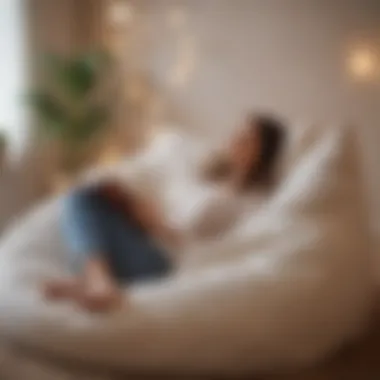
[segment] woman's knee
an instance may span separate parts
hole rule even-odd
[[[105,212],[97,194],[96,189],[89,187],[85,187],[72,190],[66,197],[64,201],[61,223],[63,233],[71,251],[76,254],[78,253],[85,254],[93,250],[100,245],[99,240],[101,236],[102,229],[105,218]],[[74,259],[79,259],[76,255]]]
[[[75,214],[91,211],[97,209],[101,198],[99,194],[94,187],[82,187],[72,190],[67,196],[65,200],[64,206],[64,210],[66,215],[77,215]]]

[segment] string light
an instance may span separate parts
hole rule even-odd
[[[133,9],[131,5],[124,1],[117,0],[112,2],[109,7],[108,12],[108,19],[112,27],[113,26],[120,27],[124,27],[130,25],[133,21],[134,17],[134,13]]]
[[[371,80],[375,78],[379,73],[380,65],[380,60],[378,54],[375,49],[368,46],[360,46],[353,49],[350,53],[348,57],[348,67],[350,74],[354,79],[363,80]]]
[[[185,36],[180,39],[179,48],[177,59],[174,66],[171,70],[169,80],[170,84],[176,87],[182,87],[188,84],[196,68],[197,54],[195,41],[192,36]]]

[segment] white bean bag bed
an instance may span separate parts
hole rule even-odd
[[[2,238],[0,249],[0,334],[9,341],[48,351],[63,359],[75,359],[132,371],[151,371],[237,374],[312,365],[334,352],[342,345],[358,337],[367,326],[373,302],[374,284],[366,209],[363,201],[356,149],[351,131],[342,128],[308,129],[292,135],[286,162],[285,178],[274,197],[266,205],[241,222],[229,235],[206,245],[195,245],[183,258],[178,271],[164,280],[132,286],[128,289],[128,307],[116,313],[103,316],[89,315],[68,304],[58,305],[46,304],[39,293],[39,284],[48,276],[68,272],[66,249],[60,234],[59,223],[61,200],[55,199],[41,206],[17,222]],[[194,156],[184,149],[184,140],[173,135],[151,147],[139,162],[154,161],[158,171],[160,164],[172,178],[176,177],[178,186],[173,195],[191,196],[186,178]],[[131,162],[123,163],[125,170],[133,166]],[[161,180],[169,181],[169,175],[160,175]]]

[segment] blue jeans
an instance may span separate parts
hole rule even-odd
[[[120,210],[93,188],[84,188],[76,190],[68,196],[65,201],[62,221],[63,225],[63,232],[72,254],[75,269],[81,270],[86,262],[92,258],[99,258],[99,254],[107,262],[115,278],[121,282],[131,282],[163,276],[171,270],[171,264],[165,252],[149,235],[146,231],[142,230],[132,218]]]

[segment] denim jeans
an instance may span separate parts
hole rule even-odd
[[[120,210],[93,188],[89,187],[75,190],[69,195],[65,201],[62,221],[64,236],[72,256],[75,270],[81,270],[86,262],[92,258],[99,258],[100,254],[108,264],[115,278],[121,282],[131,282],[163,276],[171,270],[171,264],[164,250],[150,237],[148,233],[138,226],[130,216]]]

